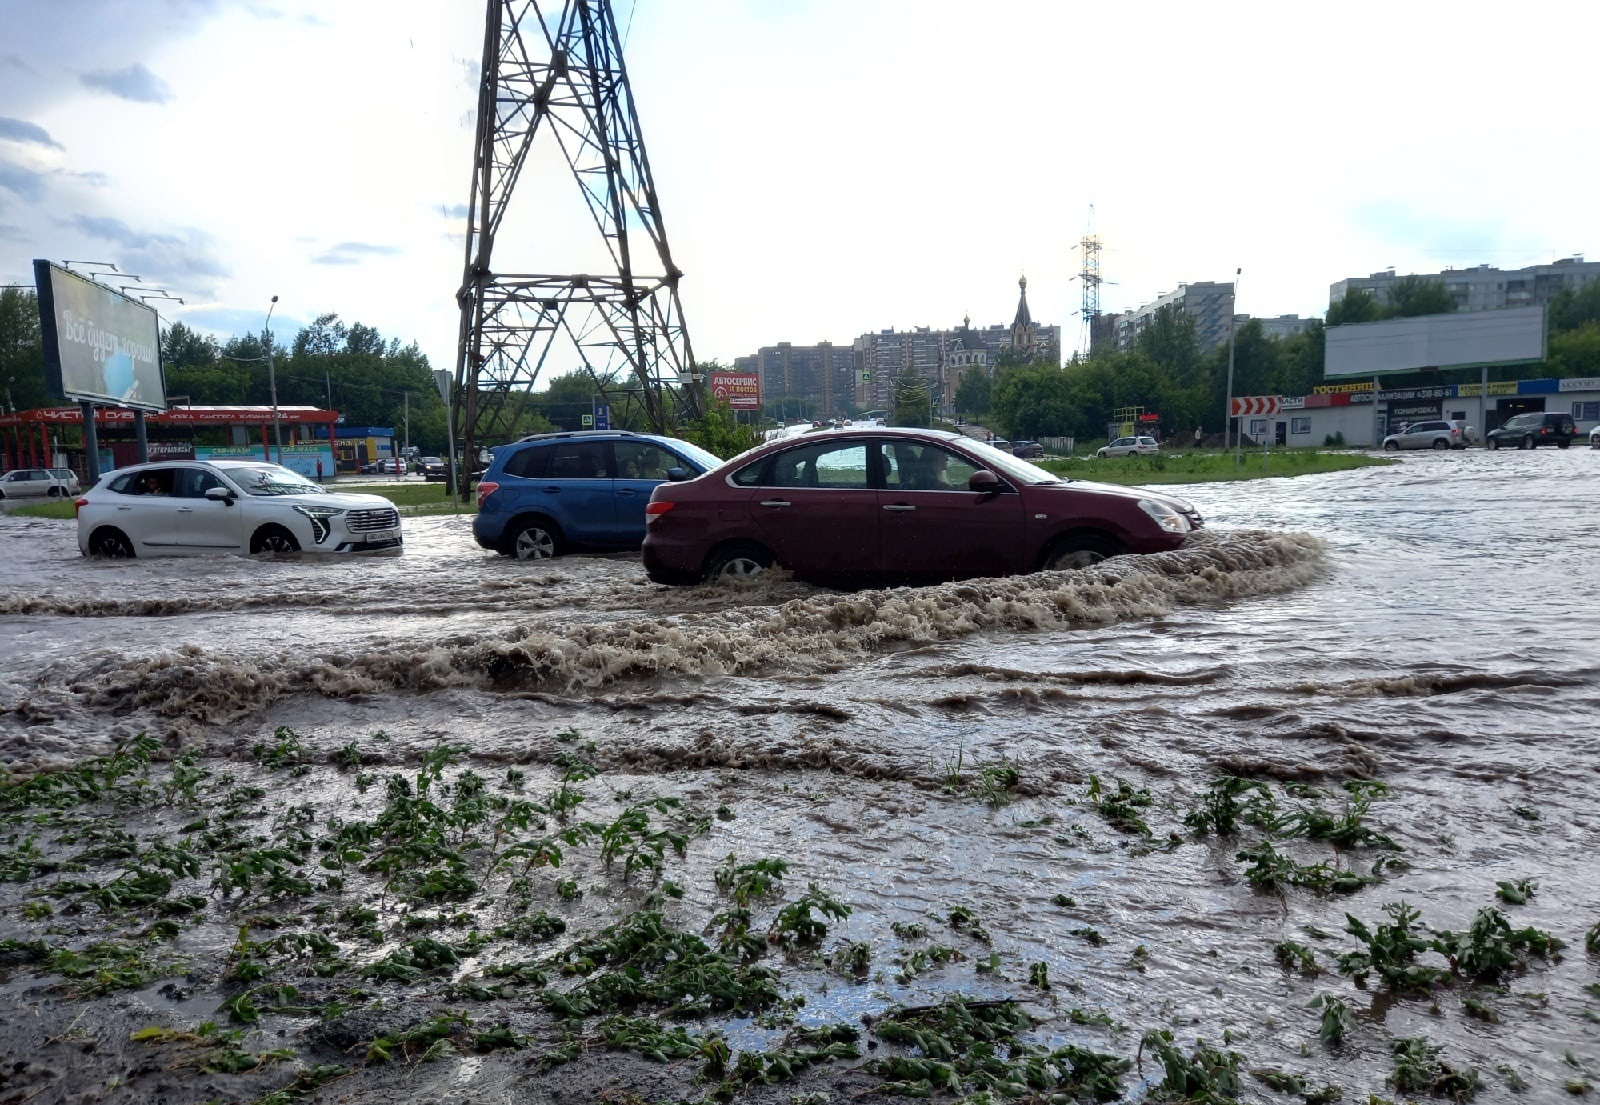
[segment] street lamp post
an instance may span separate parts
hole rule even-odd
[[[1232,402],[1233,396],[1236,318],[1237,312],[1237,294],[1239,278],[1242,273],[1242,267],[1237,267],[1236,277],[1230,298],[1229,339],[1227,381],[1226,389],[1227,395],[1224,417],[1224,452],[1228,450],[1230,433],[1237,433],[1233,426]]]
[[[272,353],[272,341],[270,329],[270,319],[279,297],[273,294],[267,315],[263,333],[266,350],[266,357],[269,376],[269,386],[274,432],[274,439],[277,452],[276,462],[281,465],[282,455],[281,424],[275,382],[275,368]]]

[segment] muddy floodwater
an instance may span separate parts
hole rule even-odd
[[[477,548],[466,516],[408,519],[403,557],[92,561],[79,557],[71,524],[0,515],[0,764],[13,783],[135,748],[134,764],[0,810],[0,1101],[599,1101],[1182,1100],[1160,1055],[1213,1071],[1220,1101],[1563,1100],[1597,1092],[1600,1041],[1600,452],[1579,449],[1408,456],[1393,468],[1182,488],[1210,523],[1181,550],[1067,573],[846,593],[779,578],[744,587],[669,589],[650,584],[630,554],[518,564]],[[946,1055],[892,1027],[956,1000],[967,1010],[1013,1009],[1011,1074]],[[722,950],[744,989],[647,990],[690,945]],[[1104,1058],[1111,1082],[1014,1075],[1029,1054],[1062,1072],[1068,1048]],[[426,827],[437,802],[438,849],[410,859],[396,824]],[[645,927],[678,950],[648,962],[636,952]]]

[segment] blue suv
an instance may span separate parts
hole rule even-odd
[[[492,450],[492,461],[478,484],[478,510],[472,530],[479,545],[519,559],[546,559],[578,548],[603,550],[640,548],[645,534],[645,509],[656,486],[670,479],[690,479],[722,463],[719,458],[695,445],[673,438],[623,431],[598,430],[535,435]]]

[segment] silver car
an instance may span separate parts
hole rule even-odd
[[[401,551],[401,522],[394,504],[379,495],[332,492],[283,466],[256,460],[162,461],[132,466],[108,474],[77,500],[78,544],[83,555],[114,557],[193,555],[212,553],[255,554],[263,553]]]
[[[1383,439],[1382,446],[1386,451],[1396,451],[1402,449],[1427,449],[1446,450],[1456,448],[1467,448],[1469,428],[1458,422],[1447,420],[1428,420],[1410,424],[1401,431],[1391,434]]]
[[[1108,445],[1097,450],[1096,456],[1102,458],[1129,456],[1147,456],[1159,454],[1159,445],[1154,437],[1140,435],[1115,438]]]
[[[56,498],[77,495],[81,489],[78,478],[72,470],[64,468],[28,468],[9,471],[0,476],[0,499],[12,499],[30,497],[43,497]]]

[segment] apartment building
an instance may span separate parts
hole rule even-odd
[[[1184,284],[1133,311],[1115,316],[1115,343],[1118,350],[1129,350],[1133,348],[1140,333],[1150,325],[1159,311],[1167,306],[1175,307],[1193,320],[1197,342],[1202,351],[1208,351],[1226,342],[1233,314],[1234,286],[1232,282],[1197,282]]]
[[[1587,262],[1579,255],[1545,264],[1507,270],[1484,264],[1465,269],[1447,269],[1437,273],[1413,274],[1428,280],[1441,282],[1455,301],[1457,311],[1476,311],[1548,304],[1564,288],[1578,289],[1600,277],[1600,262]],[[1369,292],[1380,302],[1387,301],[1389,290],[1401,277],[1392,268],[1368,276],[1346,278],[1330,285],[1330,305],[1343,299],[1347,292],[1354,290]]]

